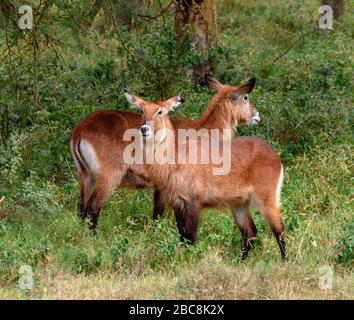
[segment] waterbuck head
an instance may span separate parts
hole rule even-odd
[[[257,124],[260,120],[259,113],[254,106],[249,100],[249,95],[252,91],[254,87],[256,82],[255,78],[250,79],[249,81],[245,83],[240,86],[235,86],[223,85],[215,78],[211,74],[206,74],[204,78],[206,83],[210,89],[217,91],[217,95],[213,98],[220,107],[224,107],[226,112],[231,114],[235,121],[235,125],[242,123],[250,125],[251,124]]]
[[[167,116],[168,112],[172,111],[183,103],[183,100],[179,95],[164,101],[152,102],[147,102],[140,98],[129,93],[125,92],[125,95],[132,108],[138,109],[142,114],[143,123],[140,129],[140,134],[146,139],[150,139],[158,132],[164,136],[166,129],[174,130],[171,123]]]

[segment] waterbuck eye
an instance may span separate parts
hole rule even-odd
[[[162,109],[161,111],[160,109],[156,114],[159,116],[161,116],[163,113]]]
[[[248,101],[248,95],[246,95],[245,97],[244,95],[244,99],[243,97],[244,101]]]

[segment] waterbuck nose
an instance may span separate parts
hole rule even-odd
[[[256,115],[256,119],[259,123],[261,119],[260,118],[259,112],[257,112]]]
[[[256,124],[260,122],[260,116],[258,110],[256,113],[252,118],[252,124]]]
[[[145,136],[150,135],[152,131],[151,127],[145,124],[142,127],[141,125],[140,131],[143,136]]]

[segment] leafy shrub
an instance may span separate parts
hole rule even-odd
[[[352,265],[354,261],[354,223],[352,220],[346,227],[345,225],[343,236],[340,238],[339,243],[339,248],[338,246],[339,251],[338,255],[336,259],[338,263]]]

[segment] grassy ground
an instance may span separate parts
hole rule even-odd
[[[353,23],[348,10],[340,24],[335,24],[333,30],[312,33],[302,39],[301,35],[313,30],[318,10],[315,0],[312,4],[289,1],[224,1],[220,3],[218,47],[210,54],[214,64],[214,72],[223,82],[237,84],[255,75],[258,81],[251,99],[261,113],[262,123],[257,127],[239,129],[241,135],[257,135],[270,142],[281,156],[285,167],[285,177],[282,199],[290,262],[282,263],[274,237],[258,213],[254,214],[259,233],[257,245],[244,263],[237,258],[241,237],[227,211],[208,210],[204,212],[200,223],[199,242],[193,247],[181,247],[173,215],[170,211],[156,223],[151,220],[151,191],[117,190],[103,211],[97,238],[76,217],[78,190],[75,170],[68,148],[69,130],[84,116],[99,108],[123,109],[128,108],[122,97],[123,88],[127,88],[149,99],[180,94],[186,99],[185,107],[177,116],[198,117],[212,95],[206,88],[191,84],[185,77],[190,61],[195,58],[191,49],[175,54],[173,31],[158,24],[157,30],[148,35],[130,34],[126,42],[142,57],[138,64],[134,59],[126,62],[119,43],[110,39],[98,39],[105,48],[103,52],[81,34],[81,47],[75,45],[69,33],[60,29],[59,36],[66,37],[68,45],[61,48],[61,61],[47,54],[41,58],[37,77],[43,110],[36,105],[33,96],[33,80],[28,57],[23,56],[24,63],[14,60],[14,66],[0,64],[0,79],[3,90],[0,101],[3,114],[0,118],[0,194],[6,197],[0,205],[0,298],[96,299],[161,299],[353,299],[353,232],[353,121],[352,40]],[[19,289],[20,267],[27,264],[33,269],[33,289],[25,290]],[[323,275],[319,269],[326,265],[333,270],[333,287],[322,290],[320,284]],[[156,78],[164,85],[165,92],[160,91]],[[299,38],[288,53],[277,59]],[[140,48],[133,42],[140,38]],[[172,14],[167,20],[172,25]],[[5,105],[9,111],[5,117]]]

